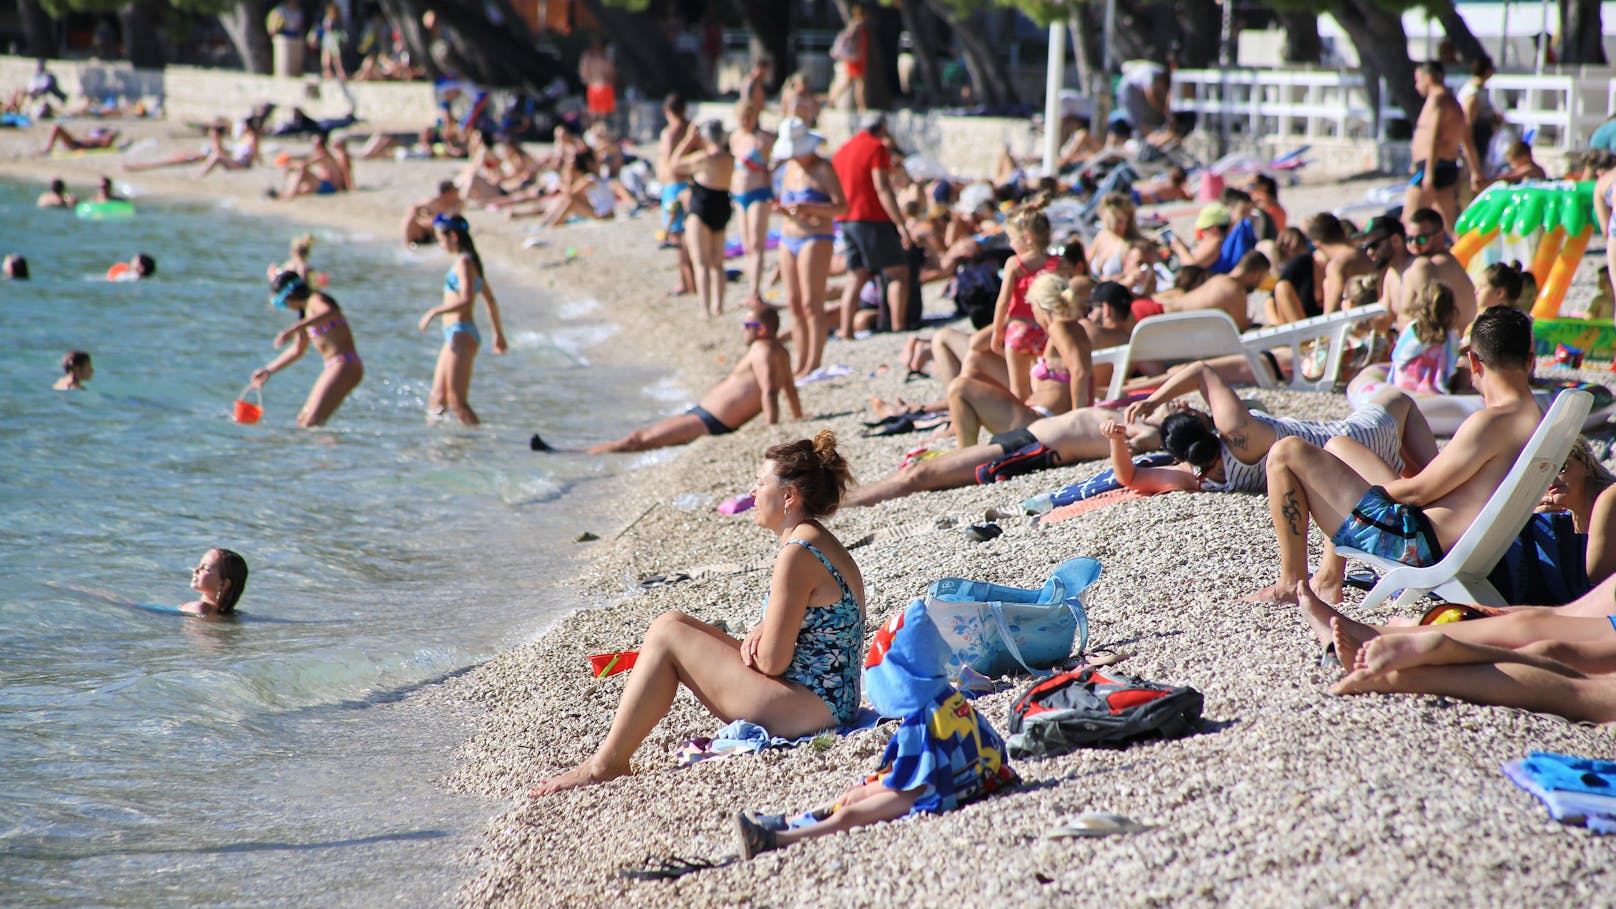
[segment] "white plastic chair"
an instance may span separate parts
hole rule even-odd
[[[1385,306],[1379,303],[1368,306],[1350,308],[1277,326],[1249,331],[1241,336],[1243,343],[1249,351],[1256,353],[1282,347],[1290,347],[1293,372],[1289,387],[1301,390],[1331,390],[1336,381],[1352,327],[1361,321],[1385,316]],[[1320,379],[1310,380],[1306,378],[1301,367],[1303,359],[1301,347],[1305,342],[1329,339],[1329,349]]]
[[[1508,473],[1468,529],[1436,565],[1415,567],[1347,547],[1336,547],[1340,555],[1368,563],[1381,572],[1381,578],[1363,600],[1363,608],[1372,608],[1387,599],[1393,591],[1402,590],[1395,603],[1405,606],[1430,592],[1448,601],[1493,606],[1508,605],[1487,578],[1525,524],[1565,460],[1592,405],[1592,395],[1577,389],[1560,393]]]
[[[1258,384],[1264,387],[1273,387],[1275,383],[1270,371],[1257,355],[1243,345],[1237,326],[1227,314],[1219,309],[1154,315],[1139,321],[1134,327],[1128,344],[1094,351],[1092,358],[1094,365],[1109,364],[1113,369],[1106,400],[1120,398],[1130,364],[1137,361],[1200,360],[1227,355],[1240,355],[1245,357]]]

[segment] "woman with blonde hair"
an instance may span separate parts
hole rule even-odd
[[[1112,192],[1103,197],[1097,209],[1102,228],[1089,245],[1089,261],[1095,280],[1115,280],[1125,271],[1125,257],[1134,244],[1144,238],[1137,225],[1135,205],[1129,196],[1120,192]]]
[[[794,738],[852,721],[859,707],[865,604],[862,576],[853,558],[821,521],[836,512],[851,480],[847,461],[837,452],[835,434],[821,430],[813,440],[803,439],[767,449],[752,489],[754,523],[777,536],[779,545],[760,621],[744,639],[736,640],[722,629],[672,610],[654,620],[640,649],[608,733],[593,754],[568,771],[548,779],[528,792],[534,797],[600,783],[631,773],[632,754],[669,710],[682,684],[713,714],[726,722],[744,718],[764,727],[771,736]]]
[[[1036,420],[1091,405],[1094,397],[1092,350],[1089,337],[1080,321],[1089,303],[1089,282],[1071,283],[1052,273],[1043,273],[1031,282],[1026,295],[1040,331],[1047,335],[1047,345],[1030,370],[1030,392],[1023,398],[1009,388],[970,370],[956,378],[948,385],[948,403],[954,431],[961,449],[976,444],[982,428],[995,435],[1026,427]]]

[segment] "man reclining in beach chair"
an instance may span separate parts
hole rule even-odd
[[[783,392],[792,419],[801,420],[802,414],[793,376],[790,353],[778,338],[779,312],[766,305],[750,309],[741,324],[748,347],[745,354],[725,378],[715,385],[689,410],[633,432],[624,437],[588,448],[585,453],[633,452],[684,444],[704,435],[722,435],[732,432],[761,413],[770,426],[780,423],[779,397]],[[557,451],[535,433],[529,445],[534,451]]]
[[[1332,439],[1322,448],[1295,437],[1275,443],[1267,462],[1268,498],[1280,553],[1281,580],[1244,599],[1259,602],[1297,602],[1297,584],[1307,582],[1308,517],[1332,531],[1318,572],[1310,579],[1314,592],[1326,601],[1340,602],[1343,561],[1333,550],[1333,544],[1347,545],[1416,566],[1431,565],[1465,532],[1511,468],[1543,416],[1529,385],[1535,365],[1531,320],[1524,312],[1500,306],[1483,313],[1475,322],[1468,359],[1487,407],[1464,420],[1450,443],[1425,468],[1404,479],[1365,447],[1348,439]]]

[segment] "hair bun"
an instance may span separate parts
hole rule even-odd
[[[836,437],[834,432],[827,428],[818,432],[812,440],[813,450],[817,458],[822,465],[830,465],[838,456],[836,448]]]

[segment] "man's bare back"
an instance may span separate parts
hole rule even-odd
[[[701,398],[698,405],[728,427],[736,428],[765,411],[767,393],[759,379],[760,371],[765,373],[775,395],[786,390],[789,403],[796,404],[796,394],[789,353],[783,344],[773,338],[760,338],[752,343],[743,357],[725,378],[721,380]]]
[[[1171,312],[1184,312],[1210,310],[1221,310],[1229,315],[1241,331],[1248,327],[1247,295],[1243,286],[1228,274],[1212,275],[1199,287],[1165,303],[1164,308]]]
[[[1455,307],[1455,329],[1461,332],[1474,321],[1478,311],[1478,306],[1474,287],[1466,270],[1451,254],[1444,252],[1415,258],[1398,280],[1399,296],[1395,309],[1396,326],[1399,331],[1408,323],[1416,296],[1429,284],[1435,282],[1443,283],[1453,292]]]
[[[1331,313],[1344,308],[1343,299],[1349,281],[1353,277],[1374,272],[1374,266],[1369,257],[1356,246],[1350,243],[1337,244],[1326,244],[1320,247],[1325,259],[1322,308],[1324,313]]]

